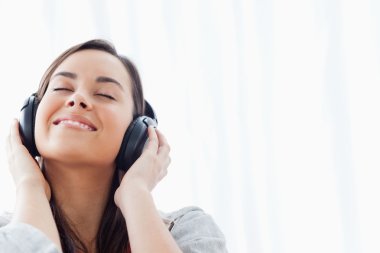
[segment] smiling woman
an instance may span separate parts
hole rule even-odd
[[[133,119],[133,110],[132,85],[127,70],[118,58],[104,51],[88,49],[70,55],[52,72],[49,84],[44,94],[38,93],[41,97],[36,116],[35,135],[37,149],[44,154],[44,158],[47,163],[64,160],[71,158],[77,162],[82,161],[93,168],[102,166],[101,172],[104,166],[112,168],[116,156],[127,128]],[[77,124],[67,124],[72,121],[84,124],[88,128],[82,128]],[[80,129],[92,129],[97,131],[74,131]],[[144,100],[140,98],[137,102],[142,106]],[[66,119],[70,121],[63,121],[64,125],[59,122]],[[109,80],[119,80],[114,82],[104,81]],[[137,114],[142,115],[142,110]]]
[[[21,134],[17,120],[12,126],[8,140],[9,167],[17,189],[17,198],[15,212],[0,218],[0,250],[8,252],[112,252],[226,252],[224,237],[212,218],[197,207],[187,207],[171,213],[163,213],[156,209],[151,192],[167,173],[170,162],[170,147],[165,137],[157,128],[157,121],[153,110],[144,98],[143,91],[137,70],[127,58],[118,54],[111,44],[102,40],[92,40],[71,48],[58,57],[47,70],[35,95],[31,96],[33,109],[30,114],[32,120],[21,120]],[[28,127],[34,130],[29,134],[24,130]]]

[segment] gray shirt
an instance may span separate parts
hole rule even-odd
[[[167,213],[160,212],[162,219],[167,226],[178,245],[184,253],[227,253],[225,238],[223,234],[210,215],[206,214],[201,208],[191,206],[183,208],[175,212]],[[0,252],[24,253],[28,252],[39,253],[60,253],[55,245],[44,233],[32,226],[24,223],[18,223],[14,222],[10,223],[10,214],[5,214],[0,217]]]

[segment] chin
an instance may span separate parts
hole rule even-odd
[[[67,147],[61,147],[56,149],[52,148],[45,150],[41,150],[40,154],[44,159],[66,163],[85,164],[103,167],[110,167],[110,166],[114,167],[114,162],[116,155],[112,155],[101,153],[94,153],[87,149],[81,149],[65,146]]]

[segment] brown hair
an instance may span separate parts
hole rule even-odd
[[[143,91],[139,74],[136,67],[134,65],[128,58],[122,55],[118,54],[114,46],[109,42],[105,40],[95,39],[97,40],[91,40],[74,46],[68,49],[55,59],[45,72],[41,80],[37,93],[37,98],[41,100],[47,89],[52,75],[59,65],[67,58],[71,55],[79,51],[90,49],[98,50],[106,52],[116,57],[122,62],[126,69],[131,79],[132,85],[132,92],[134,104],[134,109],[133,114],[135,118],[144,114],[145,105],[144,100]]]
[[[145,106],[141,81],[137,70],[133,63],[126,57],[118,54],[116,50],[112,44],[105,40],[95,39],[74,46],[68,49],[55,59],[45,72],[41,80],[37,93],[37,97],[40,101],[45,93],[49,84],[50,79],[53,73],[60,64],[68,57],[78,51],[89,49],[104,51],[118,58],[124,65],[130,77],[132,84],[132,93],[134,105],[133,116],[135,118],[144,114]],[[126,224],[125,220],[120,210],[114,203],[114,194],[120,183],[119,172],[115,170],[108,199],[96,237],[96,253],[112,253],[129,252],[129,241]],[[85,252],[89,251],[83,242],[81,241],[74,228],[63,212],[60,206],[56,201],[52,193],[50,204],[60,237],[62,248],[64,253],[73,253],[77,251]]]

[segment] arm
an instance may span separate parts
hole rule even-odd
[[[126,220],[132,252],[182,252],[171,235],[168,229],[163,222],[156,208],[151,195],[149,191],[143,189],[139,189],[139,187],[131,187],[128,194],[126,194],[124,203],[125,207],[121,208],[122,213]]]
[[[32,182],[26,182],[20,183],[17,187],[16,204],[14,214],[11,223],[23,223],[28,224],[39,230],[43,233],[62,251],[61,248],[59,236],[55,222],[50,208],[49,201],[43,188],[39,183],[31,181]]]
[[[120,185],[115,194],[115,202],[121,210],[126,221],[130,241],[131,251],[135,253],[152,252],[178,253],[182,252],[164,224],[155,206],[151,193],[156,184],[166,175],[168,166],[170,162],[169,153],[169,147],[164,136],[159,131],[149,126],[149,141],[141,156],[126,173]]]
[[[8,140],[7,150],[9,167],[16,187],[16,201],[15,212],[12,219],[11,224],[17,224],[21,223],[28,224],[39,230],[49,238],[57,247],[62,252],[58,231],[49,205],[50,193],[50,188],[43,175],[36,161],[29,153],[24,145],[22,144],[19,133],[19,126],[17,121],[15,120],[11,127],[10,133]]]

